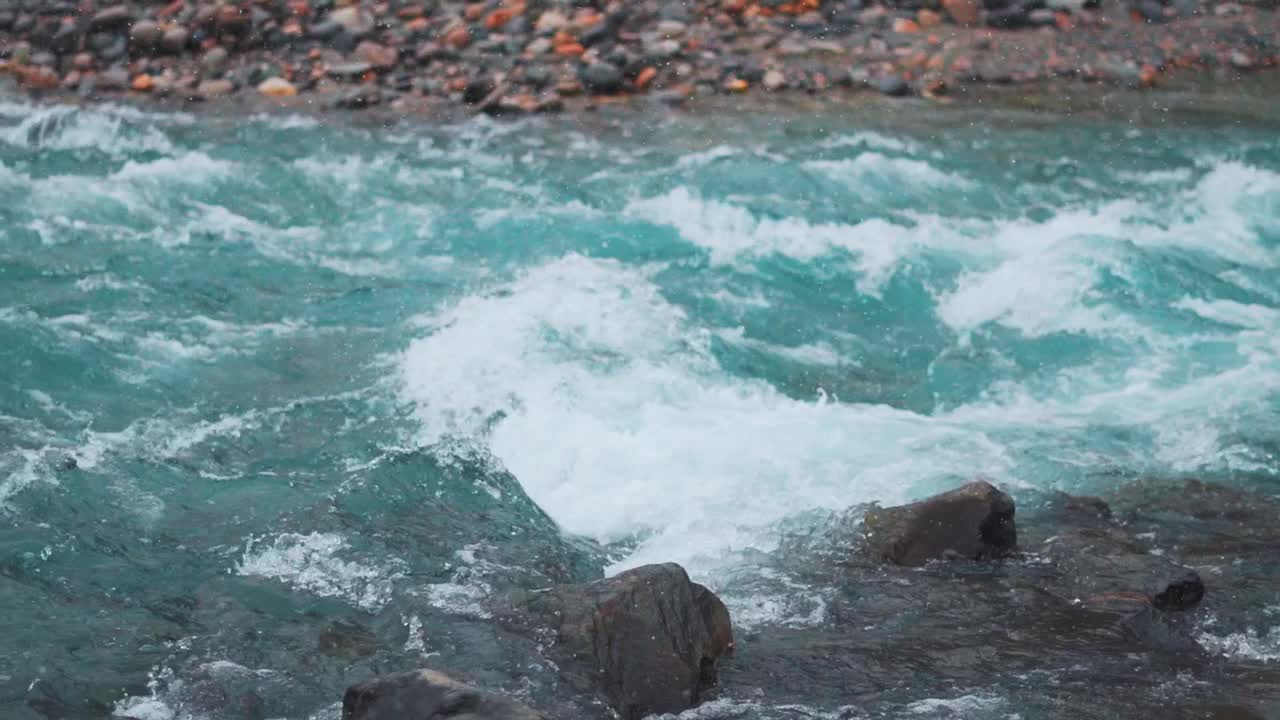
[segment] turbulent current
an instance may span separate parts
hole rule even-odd
[[[683,118],[582,126],[567,122],[352,125],[292,116],[209,118],[107,107],[79,110],[0,103],[0,709],[3,717],[335,718],[345,684],[375,673],[436,665],[517,694],[537,694],[539,675],[492,662],[503,651],[484,645],[485,600],[502,588],[674,560],[724,596],[742,633],[772,627],[823,628],[839,588],[812,583],[776,560],[791,538],[860,503],[910,501],[981,475],[1011,490],[1106,491],[1143,477],[1194,477],[1276,492],[1280,457],[1280,147],[1274,127],[1208,127],[1009,112],[924,119],[895,114]],[[984,687],[922,685],[876,701],[884,717],[1035,717],[993,677]],[[720,699],[692,717],[855,717],[839,693],[772,705],[770,688]],[[1228,663],[1280,663],[1280,603],[1249,629],[1200,628],[1204,645]],[[210,677],[226,702],[200,704]]]

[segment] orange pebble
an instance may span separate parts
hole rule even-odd
[[[635,80],[635,85],[637,89],[645,89],[653,80],[656,77],[657,73],[656,69],[652,67],[645,67],[637,76]]]
[[[131,84],[132,89],[136,91],[143,92],[150,91],[154,84],[153,78],[147,74],[138,74],[133,80]]]
[[[920,25],[915,21],[905,18],[897,18],[893,24],[893,31],[900,33],[916,33],[920,31]]]

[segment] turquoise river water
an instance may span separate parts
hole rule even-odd
[[[902,122],[892,117],[690,118],[575,129],[571,122],[413,124],[370,129],[288,115],[222,119],[109,107],[78,111],[11,101],[0,108],[0,716],[198,718],[174,689],[194,674],[244,673],[273,688],[266,706],[224,709],[219,717],[336,718],[341,689],[354,676],[427,664],[436,655],[467,671],[467,648],[435,646],[426,626],[482,616],[493,587],[557,553],[572,576],[673,559],[724,595],[740,628],[823,623],[825,589],[777,576],[740,582],[789,528],[856,503],[909,501],[979,474],[1011,488],[1105,489],[1141,476],[1192,476],[1276,490],[1280,461],[1280,142],[1275,127],[1155,125],[1072,117]],[[378,665],[316,651],[316,627],[369,627],[329,643],[376,643]],[[1226,651],[1280,661],[1280,630],[1261,628]],[[906,697],[918,717],[961,701]]]

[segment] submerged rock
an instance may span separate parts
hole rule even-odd
[[[521,704],[500,696],[484,692],[455,680],[444,674],[433,670],[421,670],[381,677],[351,686],[345,693],[343,700],[342,720],[398,720],[448,718],[465,718],[469,720],[545,720],[545,716]]]
[[[1052,563],[1059,576],[1058,582],[1048,589],[1064,599],[1097,610],[1133,612],[1149,607],[1162,611],[1180,611],[1195,608],[1204,597],[1205,589],[1200,574],[1146,548],[1131,528],[1115,520],[1109,504],[1099,498],[1074,496],[1060,493],[1053,497],[1040,519],[1052,527],[1053,536],[1043,540],[1043,553]]]
[[[1012,498],[985,481],[976,481],[951,491],[908,505],[869,510],[864,519],[864,532],[869,548],[880,558],[899,565],[920,566],[932,560],[960,558],[978,560],[1006,557],[1017,549],[1017,533],[1014,520],[1015,506]]]
[[[572,683],[583,689],[601,692],[624,720],[635,720],[651,714],[678,713],[699,704],[718,682],[717,664],[720,657],[731,651],[734,642],[729,610],[712,591],[691,581],[682,566],[670,563],[640,567],[607,579],[579,585],[562,586],[531,596],[524,609],[553,626],[561,669]]]

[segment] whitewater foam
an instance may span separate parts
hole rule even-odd
[[[278,535],[267,544],[252,538],[247,542],[241,561],[234,568],[240,575],[278,580],[304,591],[323,597],[338,597],[366,611],[375,612],[385,606],[391,599],[395,581],[403,577],[396,559],[386,560],[387,565],[380,568],[353,560],[344,560],[339,556],[350,549],[346,540],[338,534],[314,532],[309,534],[287,533]]]
[[[567,530],[608,542],[646,536],[634,553],[613,570],[657,560],[678,560],[708,568],[726,553],[773,544],[769,524],[811,508],[842,508],[862,500],[903,500],[966,468],[1004,478],[1008,469],[1001,448],[981,433],[885,406],[836,404],[816,395],[814,402],[793,401],[764,383],[724,375],[709,349],[709,331],[691,325],[681,310],[667,302],[643,272],[612,262],[571,255],[536,269],[495,293],[467,298],[450,310],[422,322],[435,331],[411,344],[399,364],[406,396],[416,403],[424,444],[434,445],[453,435],[482,441],[519,480],[529,495]]]

